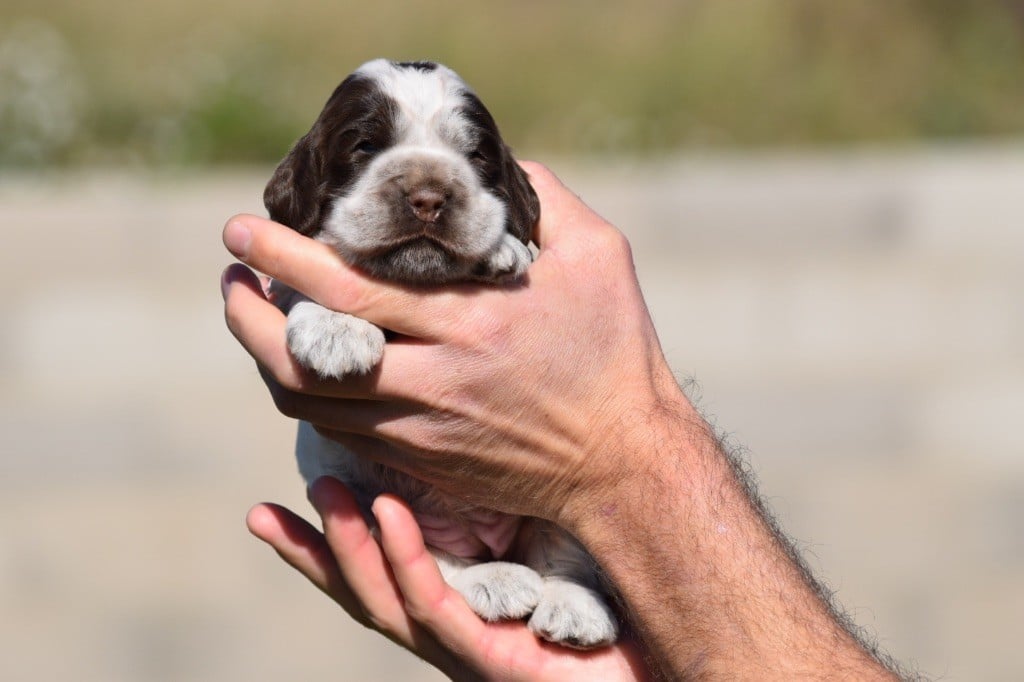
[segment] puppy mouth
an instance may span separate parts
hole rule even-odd
[[[417,284],[438,284],[464,278],[472,267],[472,263],[453,249],[436,238],[426,235],[416,235],[381,246],[359,257],[355,264],[380,278]]]
[[[379,257],[405,250],[436,249],[452,256],[458,256],[457,252],[439,236],[431,232],[428,225],[424,223],[424,229],[418,233],[410,234],[389,240],[385,243],[382,243],[367,251],[366,255],[370,257]]]

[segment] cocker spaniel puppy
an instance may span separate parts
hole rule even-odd
[[[519,279],[533,260],[528,244],[540,210],[537,197],[481,101],[453,71],[437,63],[376,60],[361,66],[335,89],[315,123],[281,162],[266,188],[264,199],[271,218],[334,247],[345,261],[380,278],[425,285],[472,281],[502,285]],[[388,491],[408,501],[447,580],[485,620],[524,619],[539,637],[571,647],[590,648],[611,644],[619,631],[593,559],[568,533],[543,520],[513,516],[466,504],[402,473],[358,457],[301,422],[296,444],[300,471],[308,483],[323,475],[335,476],[350,486],[368,519],[373,498]],[[332,311],[276,283],[277,302],[287,314],[287,343],[297,361],[322,376],[339,378],[372,370],[383,354],[385,332],[360,318]]]

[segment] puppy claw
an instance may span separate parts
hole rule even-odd
[[[543,639],[573,648],[588,649],[608,645],[614,642],[618,635],[618,625],[613,613],[604,600],[594,591],[581,585],[559,579],[548,578],[545,582],[543,595],[528,623],[529,629]]]
[[[364,320],[342,313],[334,312],[306,300],[295,305],[289,313],[286,330],[288,346],[292,354],[300,364],[315,371],[320,377],[340,379],[346,375],[369,373],[382,358],[385,342],[383,331]]]

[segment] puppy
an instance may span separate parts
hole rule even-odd
[[[361,66],[334,91],[309,133],[300,139],[275,171],[263,196],[271,218],[334,247],[345,261],[380,278],[427,286],[467,280],[501,284],[519,279],[533,259],[527,245],[540,211],[537,197],[503,141],[491,115],[470,88],[451,70],[437,63],[375,60]],[[368,520],[370,503],[381,493],[394,493],[409,503],[447,582],[463,595],[473,610],[487,621],[527,618],[530,629],[544,639],[577,648],[594,648],[615,642],[619,627],[602,591],[595,562],[569,534],[544,520],[512,516],[460,502],[405,474],[357,457],[301,421],[296,445],[300,471],[308,484],[322,475],[337,477],[352,489]],[[385,332],[358,317],[331,311],[275,283],[278,303],[287,314],[287,344],[297,361],[322,376],[338,378],[371,371],[383,355]]]

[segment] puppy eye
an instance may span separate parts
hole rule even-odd
[[[481,151],[477,150],[470,153],[469,156],[470,161],[477,164],[484,164],[487,160],[485,155]]]
[[[363,140],[358,143],[355,148],[354,151],[365,154],[371,155],[377,153],[379,150],[377,146],[371,142],[367,140]]]

